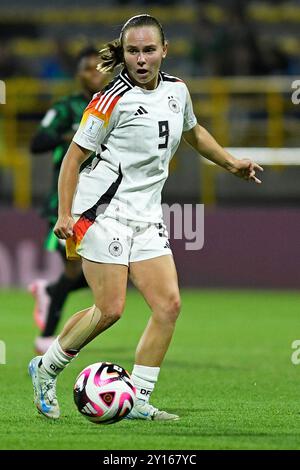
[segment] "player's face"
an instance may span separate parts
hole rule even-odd
[[[80,62],[78,68],[78,72],[77,74],[80,81],[82,87],[92,94],[98,92],[103,86],[105,78],[103,74],[97,71],[96,67],[97,67],[99,60],[98,55],[92,55],[87,57],[83,57]]]
[[[125,32],[123,40],[124,60],[126,67],[130,76],[135,83],[142,88],[149,89],[154,89],[157,85],[158,75],[162,60],[166,57],[167,51],[167,45],[162,44],[159,30],[154,26],[145,26],[143,27],[135,27],[131,28]]]

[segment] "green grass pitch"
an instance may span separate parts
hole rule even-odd
[[[291,364],[292,342],[300,337],[300,294],[295,292],[219,291],[182,291],[183,307],[175,335],[160,375],[160,379],[152,398],[153,405],[180,414],[182,420],[171,423],[122,421],[116,424],[105,426],[92,424],[78,413],[73,403],[72,386],[79,371],[89,364],[100,361],[116,362],[131,371],[135,346],[146,322],[149,312],[143,300],[137,292],[129,290],[124,318],[86,348],[77,360],[59,377],[58,390],[62,416],[58,422],[51,422],[38,415],[33,406],[31,383],[27,374],[27,364],[33,355],[32,342],[37,332],[31,318],[33,299],[23,291],[1,291],[0,340],[5,341],[7,350],[7,364],[0,366],[0,449],[171,449],[300,449],[300,366]],[[70,296],[65,311],[64,320],[72,313],[89,305],[91,301],[90,293],[86,290]]]

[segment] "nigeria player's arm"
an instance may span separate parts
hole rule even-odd
[[[200,154],[204,157],[227,170],[234,175],[246,180],[260,184],[261,180],[256,177],[256,171],[263,171],[263,168],[256,163],[249,159],[237,159],[220,146],[208,131],[197,123],[193,128],[183,133],[184,140],[189,144]]]
[[[50,151],[54,149],[63,142],[63,140],[60,136],[54,135],[49,134],[47,131],[42,129],[37,132],[33,137],[31,141],[30,148],[31,153],[36,154],[42,153]]]
[[[58,238],[65,239],[73,235],[73,226],[75,222],[72,216],[71,212],[74,194],[77,186],[79,171],[82,164],[93,152],[84,148],[72,141],[68,150],[63,160],[59,175],[58,186],[59,202],[58,215],[58,219],[54,228],[54,233]]]
[[[72,139],[74,133],[71,128],[72,120],[71,109],[67,98],[63,98],[52,106],[47,112],[43,118],[37,131],[33,137],[30,144],[30,149],[33,154],[38,154],[54,150],[58,146],[62,144],[69,143]]]

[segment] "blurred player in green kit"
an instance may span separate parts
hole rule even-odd
[[[105,74],[99,72],[96,68],[99,61],[99,55],[97,49],[89,47],[81,51],[77,60],[77,77],[80,87],[80,91],[65,97],[56,102],[48,111],[44,117],[31,143],[31,153],[36,154],[53,151],[53,173],[51,189],[43,208],[42,216],[47,219],[49,227],[48,235],[45,241],[45,248],[50,251],[58,251],[63,259],[64,269],[58,279],[51,283],[42,279],[36,279],[28,288],[35,298],[34,319],[41,332],[35,340],[34,346],[38,353],[44,353],[48,348],[54,339],[54,334],[60,318],[63,307],[69,293],[76,290],[87,286],[81,267],[81,260],[67,260],[65,254],[65,245],[53,234],[53,228],[57,219],[58,204],[57,183],[62,160],[79,125],[83,112],[94,94],[103,88],[107,80]],[[91,162],[92,157],[84,163],[85,167]]]

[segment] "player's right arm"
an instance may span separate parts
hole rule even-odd
[[[73,199],[78,181],[79,171],[82,164],[93,152],[80,146],[76,142],[72,142],[63,160],[60,172],[58,183],[59,204],[58,211],[58,219],[54,228],[54,232],[57,237],[61,239],[66,239],[73,235],[73,226],[75,222],[71,212]]]
[[[115,105],[116,101],[111,106],[107,106],[105,113],[98,109],[102,95],[100,93],[95,95],[85,110],[79,127],[68,150],[61,166],[58,184],[59,205],[58,210],[58,219],[54,229],[55,235],[59,238],[66,239],[73,235],[73,226],[75,222],[72,216],[72,208],[73,200],[78,181],[80,166],[94,151],[95,153],[114,124],[114,119],[111,118],[112,111]]]

